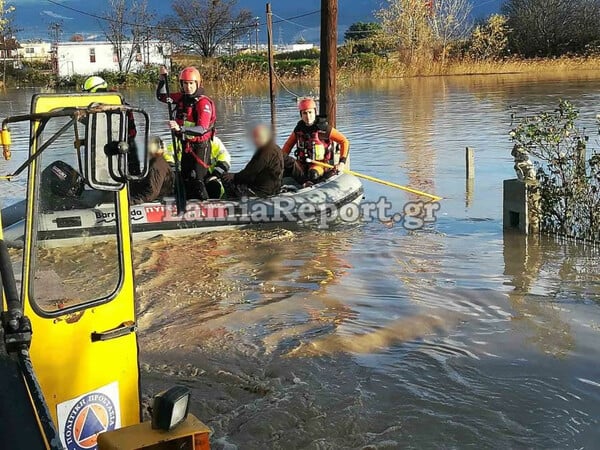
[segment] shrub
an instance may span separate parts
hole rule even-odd
[[[466,45],[466,52],[469,57],[475,60],[497,60],[505,56],[507,50],[509,30],[506,17],[499,14],[492,14],[486,21],[486,22],[475,27]]]
[[[536,182],[533,187],[540,196],[540,229],[545,232],[582,239],[596,241],[600,239],[600,155],[594,150],[588,149],[589,137],[584,130],[577,126],[579,112],[571,103],[561,100],[558,106],[553,112],[543,112],[534,116],[519,118],[517,125],[510,132],[511,139],[514,144],[513,154],[524,154],[533,156],[536,172]]]

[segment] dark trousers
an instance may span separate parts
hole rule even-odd
[[[306,169],[303,164],[291,156],[289,155],[284,155],[284,170],[283,177],[290,177],[294,179],[297,183],[302,184],[307,181]]]
[[[232,181],[228,182],[223,181],[223,186],[225,190],[226,197],[229,199],[239,199],[243,197],[255,197],[256,193],[246,185],[238,184]]]
[[[128,167],[130,175],[141,175],[141,165],[137,145],[135,138],[131,138],[129,141]]]
[[[208,194],[204,183],[204,179],[208,172],[208,168],[199,162],[199,160],[204,162],[207,167],[210,163],[210,153],[211,145],[209,141],[189,143],[185,142],[183,144],[184,151],[181,156],[181,173],[185,185],[186,197],[189,199],[197,199],[204,200],[208,199]],[[186,148],[190,150],[186,152]]]

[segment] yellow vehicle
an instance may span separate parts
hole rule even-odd
[[[11,157],[11,139],[9,128],[29,128],[29,158],[17,171],[0,179],[1,184],[27,170],[27,207],[23,255],[19,288],[13,272],[14,262],[2,237],[2,227],[0,222],[0,261],[2,304],[2,329],[7,357],[0,357],[0,448],[34,450],[39,448],[78,450],[101,449],[184,449],[199,450],[209,448],[209,429],[188,413],[189,389],[177,386],[153,398],[152,421],[142,424],[130,220],[127,184],[136,178],[128,170],[128,121],[135,120],[138,132],[136,139],[146,165],[149,122],[147,114],[142,110],[124,105],[120,95],[112,93],[99,94],[37,95],[32,98],[31,114],[4,119],[0,136],[5,158]],[[56,246],[50,234],[37,226],[36,216],[77,208],[80,202],[112,204],[111,212],[104,210],[97,220],[110,222],[112,233],[96,236],[84,232],[66,245]],[[76,219],[60,216],[60,227],[76,227]]]

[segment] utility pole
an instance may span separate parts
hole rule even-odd
[[[257,55],[259,52],[259,17],[255,17],[255,48]]]
[[[231,30],[230,43],[230,47],[229,56],[233,56],[234,38],[234,33],[233,28],[234,26],[234,22],[230,22]]]
[[[328,117],[328,123],[335,127],[336,121],[337,104],[336,95],[337,57],[337,38],[338,0],[321,0],[321,35],[320,39],[321,43],[320,54],[320,115]]]
[[[271,123],[273,134],[275,136],[276,126],[275,92],[275,82],[273,44],[273,32],[272,15],[271,4],[267,3],[266,7],[267,23],[268,56],[269,68],[269,83],[270,97],[271,119]]]
[[[50,23],[49,30],[52,41],[52,66],[54,74],[58,76],[58,46],[63,30],[62,23],[58,22]]]

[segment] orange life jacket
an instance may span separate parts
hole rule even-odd
[[[294,130],[297,140],[295,155],[298,160],[303,162],[307,159],[326,162],[333,161],[334,148],[330,139],[331,127],[328,125],[326,129],[321,129],[315,124],[308,126],[303,121],[299,121]]]

